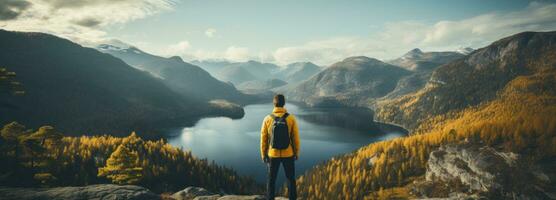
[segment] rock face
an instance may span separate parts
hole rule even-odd
[[[161,199],[160,196],[153,193],[149,190],[139,186],[127,185],[119,186],[121,185],[104,184],[99,185],[93,185],[82,187],[68,187],[44,188],[0,188],[0,199],[7,200],[39,200],[46,199],[75,200],[97,199],[110,200],[154,200]]]
[[[436,196],[443,192],[449,196],[483,196],[488,198],[495,197],[499,197],[523,199],[549,199],[554,198],[554,195],[549,193],[546,187],[550,187],[551,180],[541,171],[536,167],[523,161],[518,154],[500,152],[491,147],[468,144],[463,144],[459,145],[450,145],[444,146],[435,151],[431,152],[427,165],[426,178],[426,182],[417,185],[421,188],[416,192],[424,196]]]
[[[436,180],[449,181],[453,179],[458,179],[464,184],[469,186],[471,190],[486,191],[493,189],[500,189],[506,181],[501,179],[508,178],[503,176],[498,176],[501,174],[507,174],[517,170],[517,166],[516,162],[518,158],[517,154],[511,153],[504,153],[498,152],[491,147],[471,148],[464,146],[445,146],[431,153],[429,159],[427,167],[426,180],[431,181]]]

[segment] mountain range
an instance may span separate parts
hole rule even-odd
[[[0,123],[5,124],[14,121],[36,126],[50,124],[71,135],[94,134],[105,134],[122,135],[134,130],[141,132],[144,136],[148,137],[166,127],[192,125],[199,117],[223,114],[236,117],[243,115],[243,111],[231,111],[220,106],[215,106],[192,95],[182,95],[170,88],[160,79],[147,72],[134,68],[114,56],[100,52],[95,49],[83,47],[68,40],[42,33],[15,32],[0,30],[0,65],[17,74],[17,80],[24,84],[25,95],[0,94]],[[188,66],[182,62],[172,59],[159,59],[162,63]],[[192,67],[191,71],[209,77],[207,73]],[[162,69],[160,74],[164,75],[166,69]],[[223,87],[234,88],[222,83]]]
[[[348,58],[343,61],[334,64],[308,80],[302,81],[298,85],[280,88],[276,91],[287,93],[293,100],[302,102],[312,106],[358,106],[373,107],[377,100],[393,99],[418,90],[424,87],[434,70],[438,67],[442,65],[461,58],[466,55],[457,51],[435,52],[424,52],[416,48],[396,59],[384,62],[375,59],[362,56]],[[464,51],[473,51],[469,47]]]
[[[377,98],[385,95],[394,89],[399,79],[410,74],[409,70],[383,62],[379,60],[362,56],[348,58],[334,64],[291,89],[285,92],[290,99],[306,103],[313,106],[361,105],[364,105],[370,98]]]
[[[310,62],[300,62],[294,63],[284,66],[279,66],[275,64],[255,61],[240,62],[218,61],[213,61],[209,60],[199,61],[196,60],[191,63],[198,65],[213,75],[220,80],[234,84],[239,89],[243,91],[254,92],[264,92],[285,85],[295,85],[307,79],[322,70],[320,67]]]
[[[474,51],[462,59],[458,59],[437,68],[432,73],[424,88],[411,94],[392,99],[384,100],[377,103],[377,117],[383,120],[402,124],[409,128],[414,128],[424,120],[431,116],[444,114],[471,106],[475,106],[491,100],[512,80],[520,76],[544,72],[555,67],[556,59],[554,55],[556,51],[556,32],[541,33],[525,32],[499,40],[488,46]]]
[[[103,44],[96,47],[99,51],[110,54],[121,59],[129,65],[141,70],[148,72],[162,81],[166,85],[174,91],[190,98],[198,98],[202,100],[223,99],[238,103],[245,103],[250,97],[238,91],[233,85],[219,81],[204,70],[197,66],[183,61],[180,57],[176,56],[165,58],[147,53],[133,46],[123,47],[107,44]]]

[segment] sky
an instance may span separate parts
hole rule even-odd
[[[386,60],[395,58],[414,48],[419,48],[424,51],[450,51],[465,47],[480,48],[506,36],[525,31],[556,31],[556,1],[480,0],[450,1],[430,0],[410,1],[381,1],[283,0],[279,1],[261,0],[203,0],[197,1],[181,0],[0,0],[0,29],[45,32],[69,39],[85,46],[93,46],[103,43],[115,43],[121,41],[151,53],[164,56],[178,55],[187,60],[208,60],[212,59],[238,61],[254,60],[282,64],[303,61],[310,61],[320,65],[329,65],[350,56],[366,56]]]

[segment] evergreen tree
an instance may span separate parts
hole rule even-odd
[[[142,169],[139,164],[138,161],[139,158],[137,152],[132,151],[123,144],[121,144],[110,156],[106,163],[106,166],[102,168],[99,168],[98,175],[100,177],[106,177],[112,180],[113,183],[120,184],[136,184],[141,180],[142,176]]]

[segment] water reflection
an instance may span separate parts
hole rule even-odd
[[[241,119],[234,120],[224,117],[206,118],[201,120],[194,126],[181,129],[176,137],[168,139],[172,145],[179,146],[192,151],[195,156],[216,161],[216,163],[234,168],[241,174],[253,176],[258,181],[262,183],[266,178],[266,166],[261,162],[259,149],[260,129],[263,118],[272,111],[272,104],[259,104],[245,106],[245,116]],[[350,152],[372,142],[400,136],[404,134],[403,129],[385,133],[378,127],[372,123],[372,114],[367,111],[344,109],[331,110],[327,109],[304,108],[289,103],[285,108],[297,117],[299,126],[301,143],[300,158],[296,163],[296,172],[298,176],[311,167],[336,155]],[[278,179],[279,183],[284,179]]]

